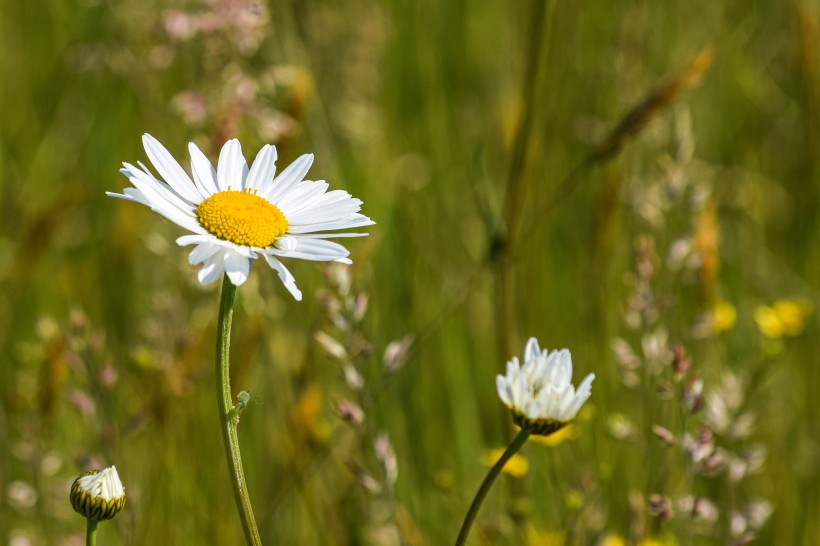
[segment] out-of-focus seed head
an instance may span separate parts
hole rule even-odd
[[[671,447],[676,445],[677,441],[673,433],[667,429],[659,425],[654,425],[652,429],[653,433],[665,443],[665,447]]]
[[[353,365],[345,364],[343,368],[344,377],[347,385],[352,391],[358,391],[362,389],[365,383],[364,379],[357,369]]]
[[[394,374],[401,370],[410,358],[410,354],[414,343],[414,339],[412,335],[407,335],[399,340],[395,340],[389,343],[384,352],[383,361],[385,371],[390,374]]]
[[[388,436],[386,433],[381,433],[376,438],[374,444],[374,448],[376,456],[382,468],[384,474],[385,482],[391,486],[394,485],[398,476],[398,471],[396,455]]]
[[[703,497],[698,497],[689,495],[681,498],[677,502],[679,510],[687,515],[694,520],[700,521],[706,523],[713,523],[717,521],[719,517],[719,511],[716,505],[710,499]]]
[[[675,378],[679,381],[686,375],[690,368],[690,362],[682,346],[677,345],[673,347],[673,369]]]
[[[366,417],[360,406],[348,400],[342,400],[337,403],[336,409],[341,419],[357,428],[362,426]]]
[[[651,494],[649,498],[648,510],[652,516],[665,519],[669,519],[673,517],[673,511],[672,504],[669,498],[659,494]]]

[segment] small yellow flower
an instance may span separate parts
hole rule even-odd
[[[531,440],[540,444],[552,447],[560,444],[567,440],[571,440],[577,437],[577,432],[575,424],[570,424],[548,436],[533,436]]]
[[[677,542],[672,535],[665,535],[661,537],[646,537],[639,541],[638,546],[677,546]]]
[[[660,537],[646,537],[637,542],[638,546],[677,546],[676,540],[670,535],[658,538]],[[598,546],[625,546],[627,541],[619,535],[614,533],[609,533],[603,537],[598,544]]]
[[[322,442],[329,438],[331,431],[329,426],[323,417],[324,399],[324,395],[321,386],[314,382],[306,388],[293,408],[292,417],[297,430],[304,431],[310,435],[311,439]]]
[[[781,323],[772,307],[764,306],[758,306],[755,310],[754,315],[754,319],[760,330],[766,337],[773,338],[780,338],[783,334],[783,329]]]
[[[601,546],[625,546],[625,540],[617,534],[611,533],[606,534],[598,544]]]
[[[563,546],[566,542],[566,536],[564,531],[552,529],[546,529],[533,525],[527,526],[527,539],[526,544],[533,546]]]
[[[515,454],[506,463],[502,471],[514,477],[521,477],[527,474],[529,468],[528,461],[522,455]],[[482,452],[481,461],[485,466],[491,467],[496,464],[501,457],[505,450],[503,447],[496,449],[487,449]]]
[[[777,301],[771,306],[758,306],[754,313],[754,319],[762,333],[767,337],[775,339],[787,336],[795,336],[802,332],[807,318],[812,314],[812,303],[804,299],[783,299]]]
[[[715,333],[718,333],[729,330],[736,324],[737,314],[735,307],[730,303],[724,300],[718,300],[712,310],[712,328]]]
[[[774,309],[781,321],[786,335],[793,336],[802,332],[807,318],[811,315],[812,310],[812,306],[810,301],[803,299],[792,300],[786,299],[775,302]]]
[[[659,537],[647,537],[642,539],[638,542],[638,546],[677,546],[678,543],[672,535],[666,535]]]

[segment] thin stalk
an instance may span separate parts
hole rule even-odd
[[[246,485],[237,431],[238,419],[232,400],[230,384],[229,359],[231,325],[236,288],[226,275],[223,280],[217,327],[216,356],[216,387],[219,413],[226,458],[237,507],[242,524],[247,544],[254,546],[260,546],[261,542]]]
[[[496,464],[492,467],[480,487],[468,511],[455,544],[455,546],[461,546],[465,545],[471,528],[480,507],[489,490],[508,460],[516,453],[520,450],[530,435],[528,432],[522,429],[512,441]]]
[[[517,331],[513,300],[515,285],[515,276],[509,259],[513,253],[531,180],[525,174],[525,166],[532,132],[536,92],[542,61],[548,38],[545,28],[547,6],[549,2],[551,16],[553,1],[535,0],[532,4],[527,58],[521,92],[522,111],[516,130],[505,186],[504,202],[494,231],[491,235],[488,257],[494,269],[495,280],[496,349],[501,362],[512,353],[513,332]]]
[[[551,26],[546,24],[548,18],[551,24],[555,0],[533,0],[531,4],[529,39],[521,91],[522,108],[516,129],[506,181],[504,199],[495,231],[491,236],[489,256],[495,275],[495,295],[494,304],[496,349],[499,361],[503,362],[513,351],[513,339],[517,330],[518,317],[515,310],[515,298],[516,272],[510,259],[516,246],[525,205],[532,180],[526,169],[536,110],[536,100],[539,77],[542,72]],[[511,482],[513,501],[508,509],[513,520],[518,527],[523,527],[525,519],[521,513],[514,508],[517,500],[525,496],[525,485],[521,482]]]
[[[86,546],[96,546],[96,534],[98,523],[98,521],[90,518],[87,518]]]
[[[546,0],[534,0],[531,18],[530,40],[522,90],[522,100],[523,108],[516,132],[508,173],[501,220],[501,233],[500,248],[496,249],[503,256],[513,244],[518,230],[529,183],[524,174],[527,152],[532,131],[536,89],[545,41],[544,36]]]

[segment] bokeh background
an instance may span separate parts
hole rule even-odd
[[[820,5],[816,0],[443,2],[402,0],[329,2],[217,0],[70,0],[0,3],[0,544],[83,544],[84,523],[67,502],[69,485],[83,470],[116,464],[129,496],[124,513],[100,527],[100,544],[241,544],[241,531],[228,484],[216,415],[213,352],[218,286],[200,287],[175,239],[182,231],[143,207],[105,197],[128,183],[117,171],[122,161],[146,161],[139,135],[151,132],[186,166],[186,142],[195,141],[214,161],[224,140],[238,136],[249,158],[266,142],[278,145],[281,168],[304,152],[317,155],[310,175],[364,199],[364,212],[377,222],[366,239],[349,240],[354,266],[330,270],[308,262],[288,263],[306,297],[295,303],[267,267],[258,267],[239,291],[233,338],[233,386],[252,395],[239,427],[250,491],[265,544],[449,544],[488,466],[516,431],[495,392],[494,377],[532,334],[545,346],[571,348],[577,377],[595,371],[592,401],[571,428],[549,442],[531,441],[487,499],[472,536],[473,544],[820,544],[820,353],[818,339],[820,144]]]

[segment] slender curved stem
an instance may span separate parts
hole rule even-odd
[[[217,327],[216,356],[216,374],[218,407],[226,458],[237,507],[242,524],[247,544],[253,546],[262,546],[247,489],[242,462],[237,431],[238,419],[233,405],[230,384],[229,359],[231,325],[236,288],[226,275],[223,280]]]
[[[86,546],[96,546],[96,533],[97,529],[98,521],[90,518],[87,518]]]
[[[530,435],[529,432],[522,429],[512,441],[496,464],[492,467],[480,487],[466,515],[456,542],[454,546],[464,546],[475,518],[482,503],[494,482],[506,463],[524,444]]]

